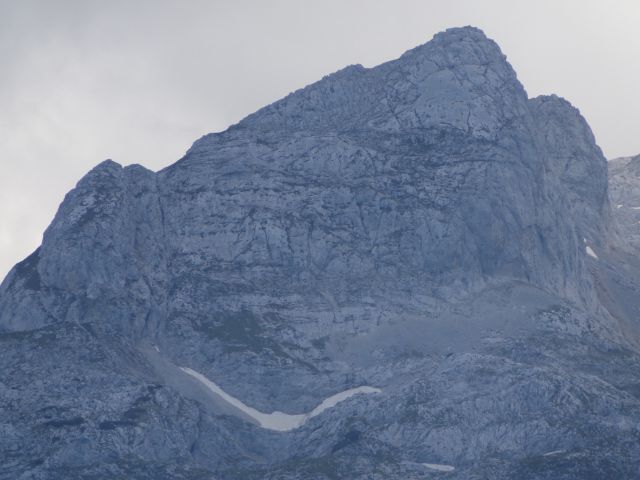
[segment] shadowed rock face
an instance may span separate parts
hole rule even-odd
[[[535,478],[602,478],[603,474],[631,475],[638,466],[638,380],[630,366],[640,363],[634,346],[638,329],[629,309],[615,309],[616,287],[604,287],[621,260],[610,247],[611,215],[607,189],[607,165],[584,118],[567,102],[554,96],[529,99],[497,45],[476,28],[450,29],[395,60],[371,69],[351,65],[256,112],[224,132],[203,136],[180,161],[158,173],[105,160],[86,175],[64,200],[39,249],[13,269],[0,287],[0,334],[4,393],[17,400],[3,408],[7,474],[102,476],[115,472],[137,478],[204,478],[212,472],[222,478],[361,478],[404,478],[430,474],[422,464],[456,466],[450,477]],[[262,412],[278,410],[292,415],[310,411],[326,397],[367,384],[383,390],[379,396],[354,396],[288,433],[264,431],[202,388],[178,366],[200,372],[233,397]],[[27,431],[33,426],[47,433],[39,437]],[[638,271],[620,273],[632,283]],[[586,246],[600,259],[587,256]]]
[[[627,157],[615,159],[609,162],[610,188],[611,199],[613,204],[613,210],[616,221],[616,227],[620,237],[620,243],[631,247],[636,255],[640,246],[640,155],[632,157]]]

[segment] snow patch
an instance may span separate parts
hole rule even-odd
[[[351,397],[358,394],[364,394],[379,393],[382,391],[378,388],[367,386],[362,386],[360,387],[352,388],[329,397],[322,402],[307,415],[305,420],[319,415],[326,410]]]
[[[586,247],[586,251],[587,255],[588,255],[594,258],[594,259],[598,259],[598,257],[591,247],[587,245]]]
[[[423,466],[430,469],[438,471],[446,472],[450,472],[455,470],[455,467],[453,466],[440,464],[422,463]]]
[[[615,206],[617,207],[615,208],[619,208],[618,209],[624,206],[623,204],[619,204]]]
[[[252,418],[263,428],[276,431],[289,431],[300,427],[309,419],[319,415],[326,410],[355,395],[360,394],[381,393],[380,389],[368,386],[362,386],[347,390],[334,395],[326,399],[310,412],[305,414],[296,414],[292,415],[277,411],[270,413],[264,413],[246,405],[240,400],[227,393],[216,384],[203,375],[198,372],[186,367],[180,367],[182,371],[192,376],[201,382],[211,391],[219,396],[228,403],[238,409]]]
[[[545,456],[551,456],[561,454],[565,452],[565,450],[557,450],[549,452],[548,452],[542,455]]]

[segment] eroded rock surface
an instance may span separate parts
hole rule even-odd
[[[13,269],[0,287],[0,458],[0,475],[9,478],[274,478],[309,479],[334,478],[637,478],[640,461],[640,391],[637,311],[630,299],[640,268],[622,264],[629,254],[617,239],[607,186],[607,164],[585,120],[572,105],[555,96],[530,99],[497,45],[476,28],[450,29],[395,60],[371,69],[349,66],[255,113],[223,132],[204,136],[175,164],[159,172],[105,161],[89,172],[65,198],[39,249]],[[268,431],[180,368],[203,374],[227,394],[259,412],[306,413],[335,394],[361,386],[382,391],[373,395],[353,395],[287,432]]]

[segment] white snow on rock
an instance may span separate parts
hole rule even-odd
[[[180,367],[184,372],[192,376],[198,380],[214,393],[221,397],[226,402],[238,409],[252,418],[263,428],[276,431],[289,431],[300,427],[309,419],[319,415],[326,410],[351,397],[358,394],[381,393],[380,389],[368,386],[363,386],[350,389],[336,394],[326,399],[310,412],[305,414],[296,414],[292,415],[277,411],[270,413],[264,413],[246,405],[240,400],[227,393],[216,384],[203,375],[198,372],[186,367]]]
[[[598,257],[591,247],[587,245],[586,248],[586,253],[590,256],[596,259],[598,259]]]
[[[446,472],[450,472],[456,469],[455,468],[454,466],[440,464],[422,463],[423,466],[430,469],[438,471]]]
[[[542,455],[545,456],[551,456],[561,454],[565,452],[565,450],[557,450],[549,452],[548,452]]]
[[[353,396],[359,394],[379,393],[382,391],[378,388],[367,386],[359,386],[361,387],[352,388],[329,397],[322,402],[307,415],[307,419],[317,416],[324,412],[324,411]]]

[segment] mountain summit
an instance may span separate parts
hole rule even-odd
[[[178,162],[159,172],[105,161],[88,173],[63,201],[38,250],[14,267],[0,287],[1,403],[0,476],[39,478],[218,478],[222,479],[427,478],[447,472],[448,478],[634,478],[640,464],[639,330],[630,293],[640,271],[622,266],[626,255],[612,238],[613,222],[607,187],[607,164],[584,118],[568,102],[554,95],[529,99],[498,45],[474,27],[449,29],[397,59],[373,68],[349,66],[260,110],[225,131],[204,136]]]

